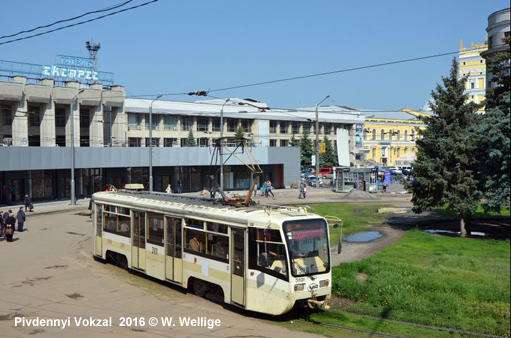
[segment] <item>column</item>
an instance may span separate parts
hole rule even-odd
[[[92,110],[90,113],[90,124],[89,131],[90,147],[103,147],[104,143],[104,135],[103,128],[108,126],[103,126],[106,124],[103,115],[103,105],[100,103],[99,105],[93,106]]]
[[[40,127],[41,141],[41,146],[46,147],[54,147],[56,144],[56,138],[55,115],[55,105],[52,97],[49,103],[47,103],[42,107],[41,112],[41,123]]]

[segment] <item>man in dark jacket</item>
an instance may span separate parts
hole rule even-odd
[[[26,216],[24,210],[23,212],[23,207],[20,207],[20,208],[16,216],[18,223],[18,231],[21,232],[23,231],[23,227],[24,223],[26,220]]]
[[[25,211],[30,211],[31,213],[33,208],[32,203],[32,198],[27,194],[26,193],[24,200]]]

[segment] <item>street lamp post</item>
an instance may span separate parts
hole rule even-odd
[[[75,150],[74,141],[75,143],[74,136],[74,109],[71,109],[70,115],[71,119],[70,131],[71,133],[71,205],[76,205],[75,186],[75,174],[74,176],[75,168]],[[78,108],[78,96],[86,89],[80,89],[74,97],[72,98],[71,103],[72,104],[74,103],[76,98],[76,108]]]
[[[223,104],[221,108],[220,115],[220,142],[224,141],[223,140],[223,132],[224,126],[223,117],[224,107],[230,100],[230,98],[227,98]],[[223,192],[224,185],[223,174],[223,156],[221,147],[219,148],[220,166],[220,187]]]
[[[152,101],[149,108],[149,191],[153,193],[153,157],[152,152],[153,154],[152,147],[153,147],[152,142],[152,106],[155,101],[162,97],[162,93],[153,100]]]
[[[330,97],[330,95],[328,95],[316,105],[315,110],[315,117],[316,121],[315,125],[316,141],[316,159],[315,157],[316,163],[316,187],[319,188],[319,119],[318,108],[320,104]]]

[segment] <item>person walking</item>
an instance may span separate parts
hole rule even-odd
[[[33,210],[32,202],[32,198],[27,194],[26,193],[24,200],[25,212],[29,211],[32,212]]]
[[[23,232],[23,227],[26,220],[26,215],[23,209],[23,205],[19,210],[16,216],[16,217],[18,224],[18,232]]]
[[[269,196],[270,193],[272,196],[273,197],[275,197],[272,191],[272,186],[271,181],[268,181],[267,186],[267,195]]]
[[[268,197],[267,192],[267,183],[268,182],[264,181],[262,187],[262,196],[267,197]]]
[[[167,189],[166,187],[166,192],[167,194],[171,194],[172,193],[171,184],[168,184]]]
[[[177,189],[178,189],[177,193],[180,194],[182,193],[182,180],[179,178],[177,182],[177,187],[178,185]]]
[[[303,193],[303,182],[300,182],[299,187],[299,195],[298,199],[302,199]]]
[[[10,212],[8,217],[5,222],[5,236],[7,240],[7,242],[12,242],[15,229],[15,226],[16,220],[12,212]]]
[[[256,183],[254,186],[254,197],[258,196],[257,195],[258,184]]]

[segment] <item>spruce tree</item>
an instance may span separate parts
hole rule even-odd
[[[235,139],[237,142],[245,140],[244,139],[244,134],[243,129],[241,125],[239,125],[236,131],[235,135]]]
[[[451,71],[449,77],[442,77],[443,86],[438,84],[432,94],[434,101],[431,105],[433,113],[431,117],[421,117],[427,128],[419,131],[419,139],[417,143],[417,158],[414,164],[414,173],[415,179],[411,189],[413,194],[412,200],[414,213],[420,213],[428,209],[447,205],[447,209],[457,213],[460,218],[460,232],[462,237],[466,236],[471,217],[477,208],[481,195],[478,185],[477,176],[477,158],[476,154],[478,139],[474,126],[478,123],[477,104],[468,101],[464,91],[466,79],[457,80],[458,66],[455,58],[453,59]]]
[[[300,140],[300,151],[301,167],[303,168],[307,168],[311,166],[311,162],[312,160],[311,158],[314,153],[312,141],[308,138],[308,133],[304,132],[301,139]]]
[[[324,144],[325,142],[325,153],[321,156],[320,157],[321,160],[320,165],[323,167],[332,167],[336,165],[337,161],[337,156],[334,151],[334,149],[331,143],[325,135],[325,137],[323,141]]]
[[[510,138],[511,133],[510,126],[510,106],[510,89],[511,83],[509,71],[503,73],[503,66],[510,60],[509,37],[504,39],[504,44],[508,46],[507,50],[497,54],[488,60],[488,65],[493,77],[492,78],[493,85],[486,89],[486,113],[482,118],[482,122],[479,126],[479,131],[483,138],[480,144],[481,154],[480,160],[479,173],[481,177],[481,188],[484,192],[484,199],[482,203],[485,212],[499,212],[503,206],[509,208],[510,198],[510,163],[511,159]]]
[[[186,147],[196,147],[197,145],[196,141],[194,137],[193,131],[191,130],[190,130],[187,138],[185,144]]]
[[[290,146],[293,147],[298,147],[300,146],[299,142],[300,144],[299,140],[296,140],[295,138],[295,134],[293,134],[291,139],[290,142]]]

